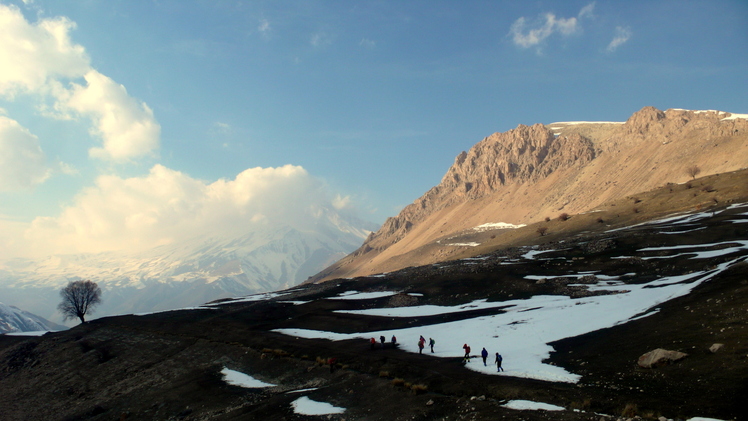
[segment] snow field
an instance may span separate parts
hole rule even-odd
[[[435,353],[431,353],[428,345],[424,350],[424,357],[458,358],[464,355],[462,344],[469,344],[472,355],[479,355],[483,346],[490,354],[485,367],[479,357],[464,365],[469,369],[486,374],[511,376],[549,381],[576,383],[580,377],[559,367],[543,363],[554,350],[548,343],[617,325],[639,317],[654,314],[652,309],[659,304],[688,293],[694,288],[735,263],[738,259],[721,264],[714,270],[663,278],[644,284],[635,285],[611,284],[607,279],[595,287],[617,294],[577,298],[562,296],[535,296],[529,299],[488,303],[483,299],[464,305],[448,307],[426,305],[422,306],[345,311],[339,312],[390,317],[414,317],[461,312],[477,309],[506,307],[503,313],[444,323],[395,330],[346,334],[332,332],[301,329],[277,329],[273,331],[296,337],[335,340],[361,339],[365,341],[372,337],[396,335],[403,351],[417,353],[419,336],[436,339]],[[493,363],[496,351],[502,354],[504,372],[499,373]]]

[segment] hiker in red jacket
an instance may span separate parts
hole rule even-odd
[[[425,341],[421,338],[418,343],[419,350],[419,354],[422,354],[422,352],[425,346]]]
[[[371,348],[371,350],[374,350],[376,345],[376,341],[375,338],[372,337],[370,340]]]
[[[469,362],[470,360],[470,354],[471,348],[466,344],[464,344],[463,347],[464,351],[465,349],[465,354],[463,360],[463,362]]]

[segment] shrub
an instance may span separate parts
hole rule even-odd
[[[626,404],[621,414],[623,417],[632,418],[636,416],[638,412],[638,406],[635,404],[629,403],[627,404]]]
[[[538,227],[536,231],[541,236],[547,235],[546,234],[549,228],[542,226],[544,227]]]
[[[416,384],[411,386],[411,389],[415,395],[416,394],[425,393],[428,389],[427,385],[421,384]]]
[[[713,192],[717,190],[711,185],[707,185],[702,188],[702,191],[707,192]]]
[[[284,357],[290,355],[289,353],[281,349],[275,349],[272,351],[275,356]]]
[[[694,180],[696,176],[701,173],[701,170],[699,166],[695,165],[692,165],[686,168],[686,174],[690,176]]]
[[[600,223],[604,223],[604,221],[602,217],[598,217],[596,220],[596,222]]]
[[[633,209],[634,214],[635,213],[640,213],[641,210],[639,208],[635,207]]]
[[[569,219],[570,217],[568,213],[561,213],[558,218],[558,220],[563,221],[565,221]]]
[[[394,378],[390,383],[394,386],[403,386],[405,382],[404,379],[400,378]]]
[[[388,378],[390,375],[391,374],[387,371],[380,371],[379,373],[379,377]]]
[[[552,221],[551,220],[551,218],[549,217],[545,217],[545,221],[548,222]]]

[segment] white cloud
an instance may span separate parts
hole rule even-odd
[[[270,22],[266,19],[262,19],[259,24],[257,28],[257,29],[265,40],[270,38],[271,27]]]
[[[72,43],[69,37],[69,32],[76,27],[75,23],[63,17],[42,20],[33,25],[27,22],[17,7],[0,4],[0,95],[11,97],[21,92],[45,93],[49,88],[49,80],[57,78],[78,78],[90,69],[89,59],[83,47]]]
[[[25,234],[31,249],[39,253],[97,252],[107,250],[137,250],[174,242],[205,234],[217,234],[252,229],[256,224],[269,225],[288,223],[301,229],[310,229],[319,215],[319,210],[332,204],[331,197],[323,184],[309,175],[302,167],[289,165],[275,168],[251,168],[240,173],[232,180],[220,180],[208,183],[157,164],[144,177],[122,178],[111,175],[98,177],[95,185],[82,191],[58,217],[40,217],[35,219]],[[349,205],[350,199],[337,196],[335,203]]]
[[[332,37],[328,34],[324,32],[319,32],[311,35],[310,41],[311,45],[315,47],[320,47],[332,44]]]
[[[87,86],[73,84],[69,95],[66,99],[64,106],[69,109],[90,117],[94,124],[90,131],[94,135],[101,137],[103,141],[103,147],[97,147],[89,149],[89,154],[93,157],[116,161],[124,161],[151,153],[158,148],[160,133],[160,126],[156,121],[150,108],[144,103],[139,102],[128,95],[125,88],[95,70],[91,70],[85,76]]]
[[[45,181],[52,172],[46,163],[46,158],[39,144],[38,138],[17,122],[0,114],[0,191],[11,191],[27,189]]]
[[[351,197],[349,196],[344,196],[344,197],[338,194],[332,201],[332,204],[335,209],[340,210],[347,208],[351,206]]]
[[[0,95],[12,100],[20,94],[51,98],[54,102],[55,117],[71,119],[80,116],[90,118],[92,123],[91,133],[103,141],[103,147],[92,148],[89,152],[92,157],[117,161],[123,161],[152,153],[159,145],[160,127],[147,105],[128,96],[125,88],[91,67],[90,60],[83,47],[70,41],[70,31],[76,27],[75,23],[64,17],[60,17],[40,20],[34,24],[28,23],[16,6],[0,5]],[[85,85],[78,84],[85,80]]]
[[[360,46],[371,49],[376,47],[376,43],[375,41],[364,38],[359,43]]]
[[[581,9],[577,17],[563,18],[556,17],[554,13],[547,13],[532,23],[528,23],[526,18],[521,17],[514,22],[509,30],[511,34],[514,44],[523,48],[528,48],[540,44],[547,38],[556,33],[566,36],[573,34],[581,30],[579,23],[580,19],[593,17],[593,11],[595,3],[594,2],[587,5]]]
[[[617,48],[625,43],[629,40],[632,35],[632,31],[628,28],[618,26],[616,29],[616,33],[613,39],[607,47],[607,51],[612,52],[616,51]]]

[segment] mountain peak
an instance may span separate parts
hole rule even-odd
[[[699,165],[705,175],[738,170],[748,162],[748,121],[743,116],[717,111],[662,110],[649,106],[636,112],[624,122],[564,122],[548,124],[520,125],[506,132],[493,134],[481,140],[469,150],[459,153],[439,183],[387,221],[356,252],[317,275],[316,280],[364,275],[395,270],[407,265],[433,263],[446,259],[454,253],[454,248],[447,245],[451,236],[484,224],[528,224],[563,213],[576,213],[593,210],[602,203],[671,183],[685,182],[690,178],[685,171],[688,166]]]

